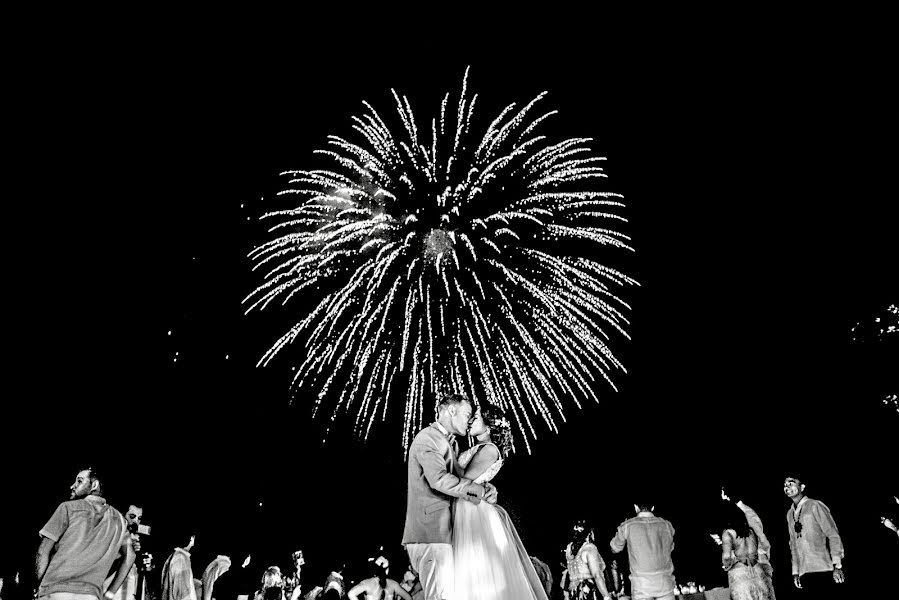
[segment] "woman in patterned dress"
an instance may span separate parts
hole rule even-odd
[[[729,587],[732,600],[775,600],[774,590],[770,578],[759,562],[758,551],[758,536],[741,509],[729,502],[724,506],[727,513],[725,528],[721,534],[722,548],[722,566],[727,571]]]
[[[594,542],[592,530],[588,529],[584,522],[580,521],[573,527],[573,538],[566,548],[565,553],[567,565],[567,585],[564,577],[562,583],[564,596],[570,600],[594,600],[598,591],[602,598],[606,600],[611,597],[605,583],[605,564]]]

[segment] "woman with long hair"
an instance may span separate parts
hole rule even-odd
[[[562,582],[563,591],[570,600],[594,600],[598,592],[604,600],[610,598],[605,581],[605,564],[594,542],[593,530],[587,527],[586,521],[579,521],[573,526],[572,539],[564,551],[567,565],[567,583],[564,578]]]
[[[745,513],[737,506],[730,502],[724,501],[720,504],[722,513],[723,529],[721,534],[722,566],[727,573],[732,600],[775,600],[774,590],[770,578],[759,561],[759,536],[746,517]]]
[[[484,501],[477,504],[465,501],[455,501],[453,505],[453,545],[456,597],[461,600],[547,600],[547,596],[530,558],[508,514],[501,506]],[[463,476],[478,483],[488,483],[499,471],[512,449],[511,422],[497,406],[484,405],[476,413],[468,434],[475,438],[475,444],[459,456],[459,465],[464,471]]]

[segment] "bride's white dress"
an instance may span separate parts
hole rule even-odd
[[[534,567],[506,511],[498,505],[482,501],[476,504],[461,499],[453,503],[453,541],[456,600],[548,600]],[[499,472],[503,462],[501,457],[474,481],[478,483],[488,482]],[[459,465],[464,469],[482,444],[478,444],[459,455]]]

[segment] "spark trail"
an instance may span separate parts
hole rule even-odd
[[[608,346],[613,335],[626,337],[628,305],[615,293],[635,280],[595,260],[596,253],[630,250],[628,237],[615,228],[626,222],[620,194],[597,190],[603,158],[592,155],[587,137],[552,141],[538,131],[557,111],[537,111],[545,92],[520,108],[511,103],[477,136],[472,125],[477,95],[469,95],[467,70],[458,103],[453,111],[447,94],[425,140],[407,99],[394,92],[398,127],[394,131],[367,101],[365,114],[351,118],[357,141],[329,135],[326,149],[315,151],[333,164],[333,170],[288,171],[289,187],[279,194],[299,198],[295,207],[268,213],[270,239],[249,253],[255,269],[264,271],[264,280],[244,301],[248,312],[302,297],[309,307],[258,361],[263,366],[292,344],[302,346],[293,385],[317,394],[314,412],[329,406],[332,421],[341,410],[354,415],[356,433],[367,438],[375,421],[401,414],[396,406],[402,397],[402,441],[404,449],[423,421],[425,409],[442,391],[461,391],[511,410],[519,439],[529,448],[540,421],[556,432],[556,420],[586,399],[598,402],[601,387],[615,387],[610,374],[624,368]]]

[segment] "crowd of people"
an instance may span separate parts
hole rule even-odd
[[[498,501],[499,491],[490,483],[510,454],[511,438],[510,422],[497,406],[476,406],[462,394],[447,394],[438,403],[437,420],[414,437],[408,456],[408,494],[401,552],[385,552],[383,546],[350,574],[340,564],[321,581],[306,581],[302,576],[305,560],[302,550],[293,551],[288,575],[275,565],[263,569],[247,556],[239,566],[231,555],[219,554],[206,566],[192,564],[196,535],[187,530],[160,566],[143,545],[142,507],[132,503],[124,515],[104,500],[102,475],[90,468],[79,471],[70,489],[70,500],[61,503],[41,529],[34,564],[34,587],[28,597],[40,600],[314,600],[331,598],[368,599],[443,600],[520,600],[562,597],[568,600],[624,598],[672,600],[686,590],[675,582],[673,556],[676,532],[670,520],[657,516],[651,500],[634,503],[634,516],[622,522],[607,543],[612,555],[626,551],[626,560],[605,562],[592,527],[582,519],[574,524],[566,547],[561,580],[555,584],[549,564],[527,552],[512,520]],[[838,598],[846,576],[843,571],[844,545],[834,518],[825,502],[808,497],[804,478],[789,475],[782,488],[791,505],[786,516],[795,595],[815,599]],[[720,565],[727,575],[727,596],[736,600],[774,600],[772,549],[758,513],[722,488],[720,509],[712,538],[720,547]],[[460,435],[475,441],[460,455],[457,444]],[[883,517],[883,525],[898,534],[894,518]],[[0,578],[0,597],[12,600]],[[391,561],[402,566],[391,573]]]
[[[463,600],[548,600],[553,590],[529,556],[507,512],[498,503],[498,490],[490,483],[508,457],[511,424],[499,408],[488,404],[478,407],[462,393],[443,395],[436,408],[437,420],[417,434],[410,447],[408,459],[406,517],[403,540],[412,567],[419,575],[425,600],[456,598]],[[675,580],[673,557],[675,530],[671,522],[654,514],[655,508],[649,500],[634,504],[635,516],[621,523],[608,545],[614,554],[627,550],[628,586],[618,574],[617,564],[607,570],[592,533],[583,522],[575,526],[573,540],[565,550],[566,564],[560,588],[565,599],[628,597],[638,600],[672,600],[684,590]],[[787,515],[793,584],[798,596],[817,600],[841,597],[841,587],[846,580],[842,567],[844,545],[828,505],[805,494],[806,482],[795,474],[785,477],[783,491],[792,504]],[[711,534],[721,547],[720,565],[727,574],[728,587],[721,592],[734,600],[775,600],[770,557],[771,548],[757,513],[738,498],[734,503],[723,489],[718,532]],[[474,438],[475,443],[460,455],[456,437]],[[889,528],[893,521],[884,518],[883,524]]]

